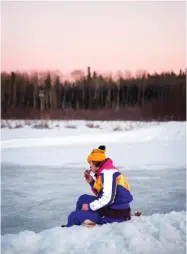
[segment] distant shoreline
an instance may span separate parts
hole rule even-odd
[[[90,110],[83,110],[61,109],[44,109],[41,114],[40,109],[25,108],[21,108],[9,109],[5,112],[1,113],[1,119],[5,119],[20,120],[36,120],[40,119],[51,120],[75,120],[104,121],[116,121],[114,120],[123,121],[181,121],[186,121],[186,115],[182,114],[179,114],[179,112],[171,112],[173,111],[168,112],[160,110],[154,113],[150,104],[148,104],[141,108],[137,107],[131,107],[119,109],[118,111],[114,109]]]

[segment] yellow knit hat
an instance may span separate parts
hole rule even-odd
[[[97,148],[93,149],[93,150],[90,155],[89,155],[87,159],[88,163],[90,163],[92,161],[99,161],[97,162],[103,161],[108,158],[106,157],[105,153],[106,151],[106,147],[104,146],[100,146]]]

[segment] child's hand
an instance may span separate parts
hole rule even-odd
[[[87,170],[84,172],[84,176],[87,182],[90,183],[94,180],[93,179],[91,175],[90,176],[90,172],[91,171]]]
[[[82,210],[87,211],[89,210],[89,208],[88,204],[83,204],[82,206]]]

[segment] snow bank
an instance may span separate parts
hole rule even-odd
[[[185,167],[186,160],[185,149],[186,127],[186,122],[168,122],[158,124],[146,125],[140,128],[136,128],[129,131],[111,131],[103,129],[88,129],[83,123],[79,123],[79,129],[66,129],[38,130],[30,128],[16,129],[3,129],[2,134],[3,140],[1,141],[2,155],[3,162],[21,165],[45,166],[50,166],[79,167],[87,167],[87,163],[86,159],[89,151],[98,145],[105,144],[107,148],[107,156],[111,157],[118,167],[136,169],[181,168]]]
[[[98,139],[100,143],[134,143],[147,142],[151,140],[169,140],[170,138],[179,140],[180,139],[184,139],[186,134],[185,131],[186,126],[186,122],[169,122],[161,124],[146,126],[139,129],[133,129],[130,131],[117,131],[117,132],[109,130],[93,130],[91,131],[83,125],[79,130],[49,130],[37,130],[25,128],[22,130],[7,130],[9,129],[2,130],[2,137],[1,146],[3,149],[8,148],[34,147],[39,146],[58,146],[77,145],[94,144]],[[20,133],[23,135],[24,132],[24,138],[20,138]],[[37,138],[29,138],[36,136],[37,134]],[[18,135],[19,138],[15,137]]]
[[[185,253],[186,212],[172,212],[167,214],[156,214],[149,216],[133,217],[131,221],[117,224],[117,223],[102,226],[97,226],[94,228],[88,228],[76,226],[69,228],[64,228],[58,227],[43,231],[37,234],[32,231],[23,231],[16,235],[8,234],[2,236],[2,254],[38,254],[79,253],[92,253],[96,254],[105,253],[116,254],[120,253],[131,254],[151,254],[157,253],[162,254],[174,254],[178,253],[182,254]]]

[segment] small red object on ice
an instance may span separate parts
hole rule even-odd
[[[137,211],[133,213],[135,214],[134,215],[138,217],[142,214],[141,212]]]

